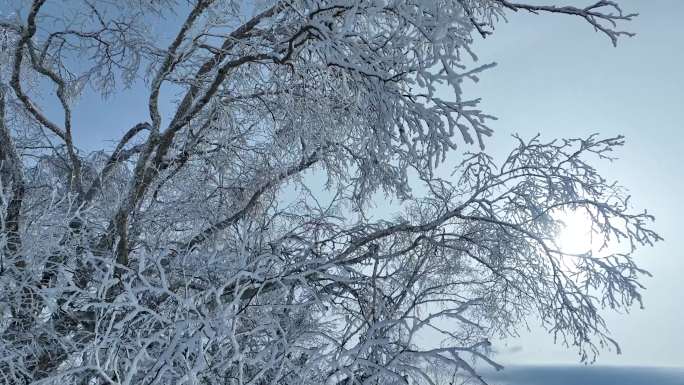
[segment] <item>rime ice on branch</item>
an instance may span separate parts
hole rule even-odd
[[[560,225],[551,213],[560,209],[585,210],[599,235],[628,242],[632,250],[660,239],[648,226],[651,216],[631,210],[624,189],[603,179],[592,166],[622,144],[622,138],[588,138],[546,142],[520,139],[504,163],[496,165],[485,152],[468,153],[491,135],[487,115],[460,89],[463,81],[474,81],[490,65],[466,66],[477,59],[471,47],[511,11],[559,14],[582,19],[615,43],[622,34],[617,23],[632,19],[610,0],[583,7],[521,4],[502,0],[304,0],[243,2],[231,0],[160,1],[37,1],[14,3],[14,11],[0,16],[0,382],[20,384],[432,384],[434,369],[463,372],[477,378],[471,358],[499,367],[490,357],[490,337],[513,333],[519,321],[536,312],[553,335],[580,352],[582,360],[591,360],[603,344],[614,345],[599,312],[602,307],[625,308],[640,300],[640,270],[628,254],[566,256],[553,242]],[[74,119],[77,101],[96,92],[108,97],[127,87],[145,88],[146,117],[125,132],[113,149],[85,154],[73,140],[87,130]],[[371,220],[372,198],[378,191],[400,200],[404,209],[394,220]],[[312,179],[327,180],[326,194],[313,193]],[[454,167],[444,161],[459,146],[462,163]],[[438,178],[435,167],[453,167],[453,178]],[[578,259],[577,269],[568,271],[564,258]],[[160,111],[178,95],[171,114]],[[426,194],[413,194],[416,186],[425,186]]]

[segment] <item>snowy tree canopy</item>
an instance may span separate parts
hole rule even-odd
[[[479,109],[477,100],[461,93],[462,82],[476,80],[489,65],[477,64],[474,45],[514,11],[576,18],[615,43],[624,34],[620,24],[633,18],[612,1],[599,1],[583,7],[527,4],[504,0],[64,0],[9,1],[0,14],[0,382],[11,384],[435,384],[435,369],[477,375],[472,358],[498,368],[490,354],[490,338],[514,334],[521,321],[536,313],[556,340],[578,350],[581,360],[592,360],[602,346],[615,347],[600,313],[601,308],[624,309],[641,302],[639,277],[646,272],[633,263],[632,252],[661,238],[648,227],[652,216],[632,209],[624,188],[601,177],[592,164],[609,158],[623,138],[542,139],[516,138],[512,152],[499,164],[483,151],[492,117]],[[128,87],[145,89],[146,118],[124,132],[115,147],[89,153],[75,145],[75,138],[98,127],[81,127],[73,114],[83,97],[104,96],[98,107],[107,111],[109,98]],[[568,255],[554,242],[561,225],[554,213],[564,210],[586,211],[599,238],[627,243],[629,253]],[[394,218],[378,219],[372,202],[380,196],[401,202]]]

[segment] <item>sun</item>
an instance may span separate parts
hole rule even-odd
[[[608,239],[600,232],[587,211],[583,209],[578,210],[567,210],[559,211],[553,214],[554,219],[560,223],[560,230],[554,240],[555,245],[560,253],[557,258],[562,266],[572,272],[577,273],[581,270],[582,261],[586,258],[602,259],[618,253],[627,253],[626,246],[620,243],[615,238]]]
[[[598,234],[592,227],[592,221],[588,214],[583,210],[566,210],[559,212],[556,216],[556,220],[561,221],[561,229],[555,240],[560,251],[567,254],[583,254],[592,251],[592,252],[599,251],[600,247],[598,243]]]
[[[558,250],[561,254],[557,255],[558,261],[568,272],[579,273],[582,258],[588,255],[597,256],[601,251],[600,236],[592,225],[593,223],[591,218],[585,210],[564,210],[555,213],[554,218],[560,225],[560,230],[554,240]]]

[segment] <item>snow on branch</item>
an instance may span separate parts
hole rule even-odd
[[[603,346],[619,347],[609,336],[601,309],[625,309],[641,302],[641,276],[649,274],[635,263],[632,253],[659,240],[648,213],[633,210],[626,191],[597,172],[594,163],[609,160],[624,139],[594,137],[546,141],[514,137],[514,150],[498,165],[484,150],[493,116],[481,110],[478,98],[464,93],[463,82],[477,81],[493,64],[477,64],[476,39],[494,34],[494,25],[509,12],[559,13],[579,17],[615,41],[624,35],[617,23],[633,19],[613,2],[601,1],[585,7],[528,5],[502,0],[323,0],[65,1],[37,0],[18,4],[14,14],[0,13],[0,382],[16,384],[289,384],[293,385],[436,384],[455,373],[484,384],[476,361],[500,370],[492,354],[491,338],[512,333],[535,313],[549,333],[591,361]],[[99,120],[84,126],[75,103],[99,95],[89,116],[113,116],[107,97],[121,97],[125,88],[133,87],[146,116],[135,116],[114,145],[89,153],[77,147],[81,134],[97,131]],[[568,253],[556,244],[563,209],[585,213],[604,246],[620,241],[626,250],[608,253]],[[373,205],[382,194],[401,203],[394,218],[380,219]],[[450,177],[438,177],[454,156],[460,160]],[[128,118],[133,111],[115,111]]]

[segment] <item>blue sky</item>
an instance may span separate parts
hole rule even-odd
[[[684,0],[620,0],[623,9],[640,13],[639,18],[622,26],[638,36],[621,40],[615,49],[609,40],[578,19],[563,16],[518,14],[497,27],[496,34],[475,44],[481,62],[497,61],[498,66],[482,74],[480,83],[466,86],[469,97],[481,96],[483,109],[500,119],[492,124],[496,135],[488,141],[487,151],[500,155],[512,145],[509,133],[520,133],[527,138],[541,132],[543,138],[583,136],[595,132],[608,136],[624,134],[628,143],[618,155],[620,160],[599,165],[605,176],[629,188],[635,209],[645,208],[657,218],[655,227],[666,240],[651,249],[637,251],[637,260],[655,276],[646,280],[645,310],[634,309],[630,315],[607,314],[607,320],[615,338],[621,343],[623,354],[607,353],[599,357],[598,364],[625,365],[684,366],[684,337],[680,326],[684,317],[684,291],[681,225],[684,209],[681,196],[684,189],[684,51],[681,44],[684,39]],[[505,362],[537,364],[542,363],[577,363],[576,353],[553,344],[550,337],[540,329],[522,333],[521,338],[508,340],[499,358]],[[589,1],[569,1],[581,6]]]

